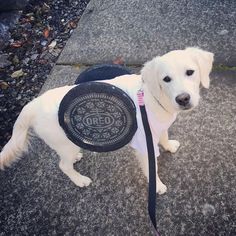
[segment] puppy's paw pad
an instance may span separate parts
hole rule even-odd
[[[166,148],[166,151],[170,151],[171,153],[175,153],[178,149],[180,147],[180,143],[176,140],[170,140],[169,139],[168,144]]]
[[[84,176],[80,175],[74,182],[77,186],[82,187],[86,187],[90,185],[92,181],[89,177]]]
[[[163,183],[157,183],[156,190],[157,193],[161,195],[162,194],[164,194],[167,190],[166,184],[165,186]]]

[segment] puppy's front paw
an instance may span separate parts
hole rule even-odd
[[[161,195],[162,194],[164,194],[167,190],[166,184],[165,186],[162,182],[157,182],[156,187],[156,192]]]
[[[80,161],[82,159],[83,155],[83,154],[79,152],[75,158],[73,162],[74,165],[75,163]]]
[[[90,178],[82,175],[78,175],[76,179],[75,177],[72,181],[78,186],[81,187],[85,187],[89,186],[92,181]]]
[[[168,143],[164,146],[166,147],[164,147],[166,151],[168,151],[172,153],[175,153],[178,149],[180,145],[180,143],[176,140],[168,140]]]

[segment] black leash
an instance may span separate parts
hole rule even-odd
[[[151,132],[143,99],[144,94],[141,89],[138,94],[138,98],[141,115],[144,128],[145,132],[147,147],[149,163],[149,185],[148,206],[148,210],[151,221],[155,229],[155,236],[159,236],[159,233],[157,232],[156,217],[155,213],[156,205],[156,172],[155,153],[154,149],[152,136]],[[75,83],[75,84],[79,84],[85,82],[99,80],[105,80],[112,79],[118,76],[126,74],[133,74],[128,69],[122,66],[116,65],[112,65],[108,64],[106,65],[97,65],[93,67],[86,70],[80,74]],[[157,100],[160,106],[166,111],[162,104]]]
[[[155,232],[156,236],[160,236],[157,230],[156,219],[156,210],[155,212],[156,206],[156,168],[155,153],[153,143],[152,135],[148,120],[147,114],[145,106],[143,99],[144,95],[143,91],[139,91],[138,96],[138,100],[144,128],[145,132],[147,148],[148,153],[149,169],[149,184],[148,205],[148,210],[151,221],[155,229]]]

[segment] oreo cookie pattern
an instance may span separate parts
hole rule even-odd
[[[103,152],[115,150],[127,144],[132,138],[137,129],[136,116],[136,109],[134,103],[124,91],[110,84],[94,82],[89,82],[78,85],[67,93],[60,104],[59,113],[59,122],[70,140],[80,147],[91,150],[92,151]]]

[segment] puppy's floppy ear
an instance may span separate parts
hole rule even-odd
[[[210,81],[209,77],[210,71],[211,73],[214,58],[214,54],[207,51],[202,50],[197,48],[191,47],[189,48],[184,49],[191,54],[191,55],[197,63],[200,71],[201,83],[203,87],[208,88],[209,88]]]
[[[160,87],[157,76],[158,76],[158,63],[159,57],[156,57],[152,59],[152,60],[145,63],[141,71],[142,81],[143,79],[144,84],[146,84],[149,89],[152,93],[152,94],[156,94],[160,88]]]

